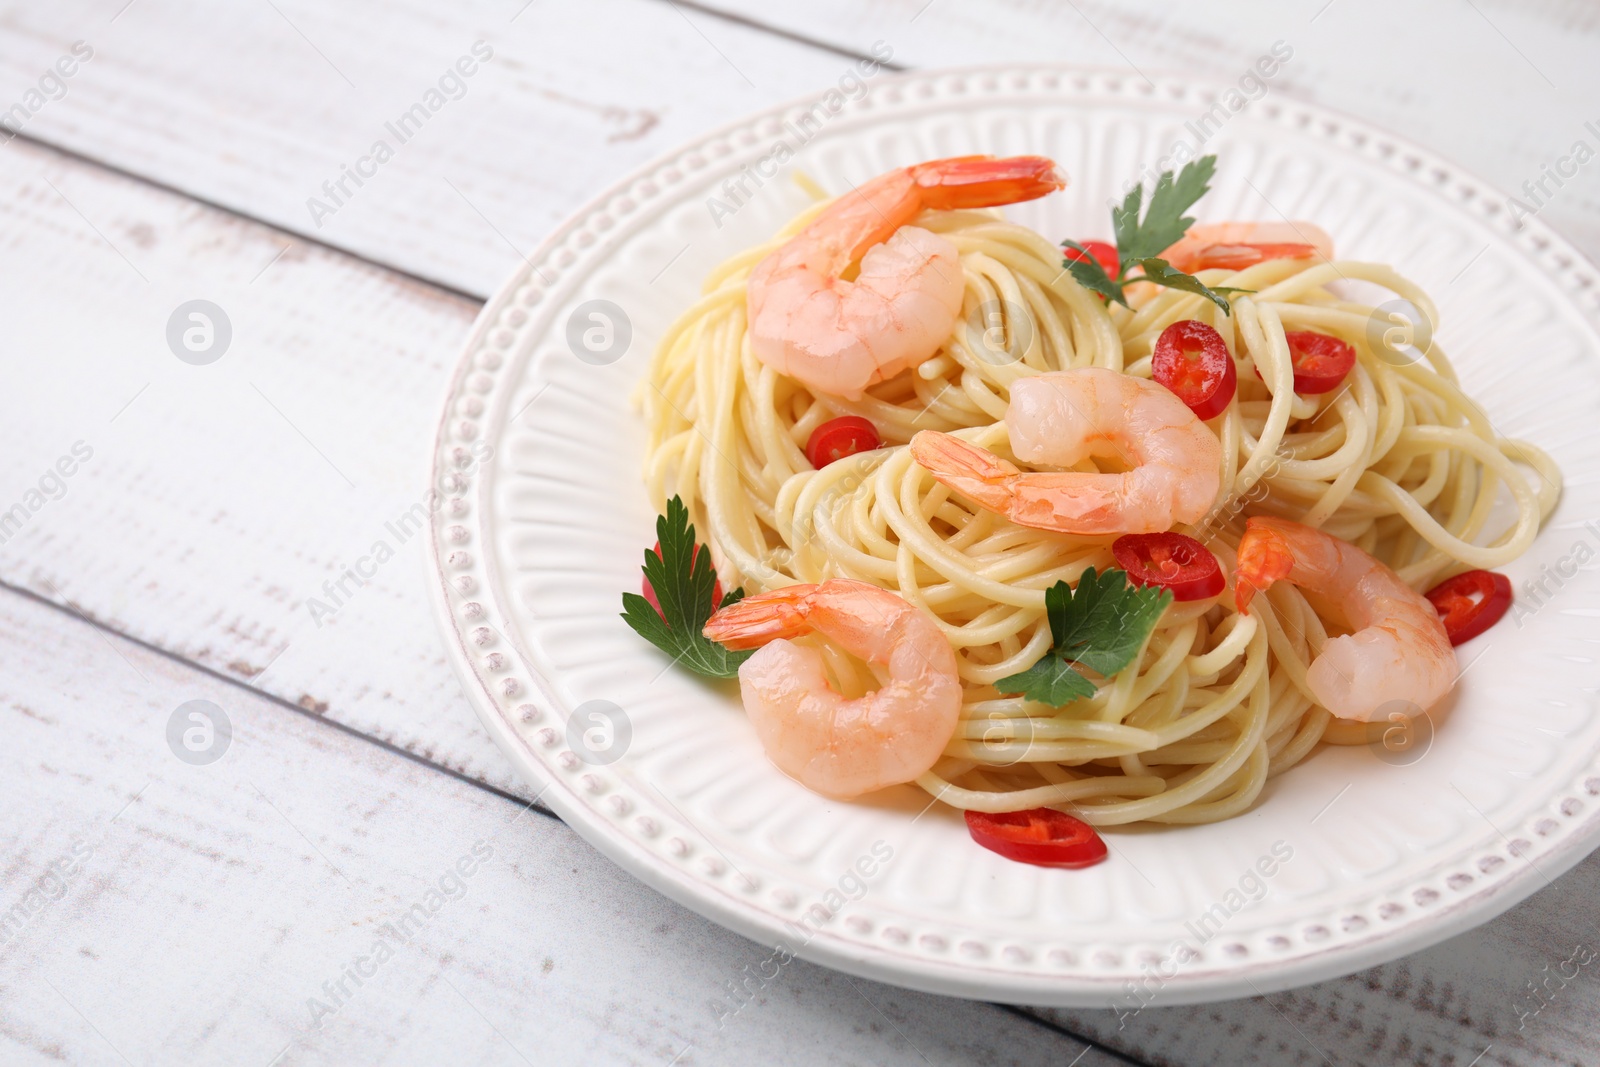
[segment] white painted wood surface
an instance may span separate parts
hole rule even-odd
[[[709,127],[832,82],[848,65],[842,57],[661,0],[588,0],[581,4],[518,0],[475,0],[443,6],[419,0],[356,0],[346,3],[228,0],[202,17],[184,0],[140,0],[112,22],[116,6],[93,0],[10,5],[0,29],[0,84],[21,88],[36,81],[76,39],[88,41],[95,54],[67,84],[68,92],[29,118],[23,132],[405,270],[486,298],[529,248],[571,209],[621,173]],[[385,127],[418,102],[478,39],[494,51],[463,88],[405,144]],[[379,138],[388,140],[395,154],[332,215],[313,222],[308,199],[331,201],[321,186],[358,162]]]
[[[502,788],[522,789],[469,710],[447,663],[426,603],[421,540],[402,543],[385,527],[424,495],[432,426],[455,351],[476,310],[474,303],[20,141],[0,153],[0,227],[7,236],[10,285],[5,303],[10,389],[0,401],[0,439],[10,460],[0,482],[0,512],[23,496],[80,439],[94,454],[0,549],[0,578],[77,609],[105,625]],[[232,347],[208,367],[181,363],[167,346],[166,321],[179,304],[199,296],[217,303],[232,322]],[[382,538],[397,553],[331,617],[313,619],[307,603]]]
[[[835,52],[891,41],[897,61],[918,65],[1043,58],[1201,72],[1229,82],[1275,38],[1297,50],[1275,86],[1393,127],[1514,191],[1584,135],[1600,79],[1592,61],[1600,20],[1578,2],[1212,5],[875,0],[861,4],[606,0],[593,4],[342,5],[232,3],[204,9],[165,0],[110,4],[9,5],[0,24],[0,109],[19,102],[79,39],[95,51],[0,153],[7,391],[0,392],[0,511],[18,501],[80,439],[95,453],[0,551],[0,577],[140,641],[491,786],[529,797],[479,730],[441,656],[422,590],[420,545],[410,543],[321,628],[305,604],[422,493],[427,440],[454,347],[483,296],[539,235],[598,185],[704,127],[834,81],[846,60]],[[62,947],[113,945],[106,987],[125,999],[144,956],[168,961],[128,1018],[131,1060],[228,1061],[227,1036],[292,1030],[293,1019],[242,993],[325,957],[282,946],[345,931],[395,903],[446,834],[517,810],[501,799],[268,702],[235,695],[263,723],[259,785],[313,783],[340,799],[312,812],[318,847],[372,863],[366,911],[317,911],[341,879],[312,869],[219,774],[159,809],[119,859],[112,889],[88,879],[38,920],[55,938],[28,933],[0,952],[0,1017],[21,1058],[59,1047],[70,1062],[121,1062],[61,1000],[40,999],[37,974],[77,1001]],[[1588,1063],[1599,1045],[1588,970],[1517,1031],[1518,1011],[1538,1006],[1524,985],[1550,977],[1578,944],[1600,949],[1583,904],[1596,890],[1593,859],[1497,922],[1409,960],[1293,993],[1200,1008],[1149,1008],[1120,1029],[1107,1012],[1054,1013],[1063,1024],[1149,1063]],[[560,1057],[667,1062],[658,1045],[721,972],[707,961],[757,951],[638,888],[542,815],[519,823],[522,877],[484,883],[480,909],[428,956],[442,973],[479,952],[471,998],[498,1027]],[[105,642],[72,618],[6,593],[5,680],[56,732],[22,730],[3,789],[4,887],[14,901],[57,854],[42,828],[90,822],[133,754],[165,756],[162,781],[231,767],[185,768],[125,721],[182,693],[241,693],[181,663]],[[516,1063],[505,1045],[474,1045],[423,965],[373,987],[372,1012],[339,1013],[340,1041],[299,1047],[281,1062],[424,1061],[448,1046]],[[813,997],[773,992],[794,1014],[751,1011],[751,1043],[701,1048],[684,1062],[832,1059],[898,1063],[880,1020],[834,1013],[842,979],[814,970]],[[480,38],[496,50],[452,101],[319,228],[304,204]],[[597,951],[572,928],[600,917],[677,913],[657,944],[639,923],[612,970],[584,971],[563,1015],[533,1013],[545,976],[493,956],[553,938],[576,955]],[[1074,1056],[1080,1045],[986,1008],[886,992],[911,1006],[892,1019],[935,1062],[988,1057],[956,1042],[980,1024],[1005,1035],[1014,1058]],[[177,363],[163,338],[172,309],[195,296],[219,302],[235,325],[231,354],[209,368]],[[1593,254],[1600,250],[1600,172],[1587,167],[1552,195],[1543,216]],[[182,909],[194,934],[158,943],[154,919]],[[609,977],[655,966],[656,986]],[[525,894],[535,878],[552,896],[543,910]],[[28,142],[37,139],[86,157],[82,163]],[[219,865],[230,893],[206,896]],[[459,296],[402,276],[440,280]]]

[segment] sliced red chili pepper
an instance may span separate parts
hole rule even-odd
[[[874,450],[880,447],[881,439],[874,425],[867,419],[859,416],[847,415],[828,420],[817,427],[810,436],[805,451],[811,465],[819,470],[831,463],[857,453]]]
[[[1512,602],[1513,594],[1510,580],[1501,574],[1484,570],[1471,570],[1456,575],[1444,581],[1425,594],[1440,616],[1452,645],[1459,645],[1484,632],[1502,618]]]
[[[1210,598],[1222,592],[1226,584],[1225,576],[1216,557],[1198,540],[1179,533],[1167,532],[1122,535],[1113,542],[1112,553],[1132,584],[1140,586],[1157,586],[1171,591],[1176,601],[1190,601]]]
[[[1089,255],[1069,246],[1064,248],[1064,255],[1067,262],[1094,260],[1113,278],[1117,277],[1120,267],[1119,255],[1115,246],[1106,242],[1095,240],[1078,242]]]
[[[1295,392],[1305,394],[1319,394],[1331,391],[1341,383],[1356,363],[1356,351],[1351,345],[1331,335],[1310,331],[1289,331],[1285,336],[1293,359]]]
[[[1314,245],[1302,243],[1232,243],[1211,245],[1202,249],[1195,258],[1193,270],[1217,268],[1241,270],[1267,260],[1286,258],[1305,258],[1316,254],[1317,250]]]
[[[1234,397],[1237,387],[1236,365],[1221,335],[1212,327],[1197,320],[1184,320],[1170,324],[1158,337],[1152,356],[1153,379],[1174,393],[1202,420],[1208,420],[1222,413]]]
[[[1339,386],[1354,366],[1357,358],[1355,348],[1336,337],[1312,331],[1289,331],[1285,335],[1293,362],[1294,388],[1297,393],[1313,395],[1329,392]]]
[[[1315,395],[1326,393],[1338,387],[1356,363],[1357,355],[1352,346],[1336,337],[1312,331],[1287,331],[1284,336],[1290,351],[1293,368],[1293,387],[1296,394]],[[1255,374],[1264,380],[1258,365]]]
[[[970,835],[980,845],[1014,861],[1048,867],[1077,868],[1091,866],[1107,857],[1107,846],[1095,830],[1081,820],[1047,807],[1022,811],[1006,813],[986,813],[968,810],[965,816]]]
[[[641,583],[643,596],[664,620],[664,614],[655,591],[647,578],[642,578]],[[711,604],[713,611],[720,605],[723,597],[723,591],[719,579],[714,579],[711,600]],[[660,559],[661,555],[661,548],[658,540],[652,550]]]

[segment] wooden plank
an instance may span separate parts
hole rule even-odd
[[[0,593],[0,722],[10,743],[0,748],[0,832],[5,858],[0,924],[0,1062],[251,1064],[443,1063],[804,1063],[1106,1065],[1122,1062],[1071,1038],[996,1007],[897,990],[796,961],[761,969],[771,951],[719,928],[636,883],[555,820],[194,671],[35,601]],[[169,719],[191,701],[211,702],[232,724],[228,744],[191,738],[203,764],[178,759],[169,743]],[[749,969],[763,975],[738,1002],[732,993]]]
[[[1302,4],[1244,3],[1199,5],[1178,0],[1156,0],[1130,5],[1112,0],[1080,0],[1066,4],[1011,0],[706,0],[707,7],[755,19],[819,42],[861,51],[880,39],[892,45],[896,61],[919,67],[988,63],[1067,62],[1112,67],[1150,75],[1176,71],[1211,79],[1220,86],[1237,85],[1274,42],[1282,41],[1294,52],[1267,88],[1329,106],[1397,132],[1476,172],[1510,195],[1517,196],[1594,258],[1600,258],[1600,185],[1588,164],[1571,157],[1576,141],[1587,143],[1586,159],[1600,153],[1600,116],[1592,106],[1600,96],[1600,20],[1583,0],[1542,0],[1538,3],[1426,0],[1382,7],[1339,0],[1311,0]],[[1544,188],[1524,191],[1524,183],[1544,180]],[[1550,179],[1546,167],[1569,172]]]
[[[421,539],[397,537],[387,526],[426,494],[431,428],[456,347],[477,309],[474,301],[454,296],[19,141],[0,154],[0,220],[8,285],[5,334],[9,387],[0,391],[0,441],[9,462],[0,478],[0,514],[21,504],[21,519],[0,520],[0,579],[78,609],[110,627],[501,788],[524,789],[477,723],[445,658],[427,602]],[[231,322],[232,343],[216,362],[198,367],[179,360],[167,343],[168,321],[179,305],[197,297],[215,302]],[[344,579],[343,597],[323,591],[381,541],[396,553],[360,586]],[[311,597],[339,604],[336,614],[312,619]]]
[[[142,0],[111,22],[104,5],[75,0],[51,5],[12,4],[0,26],[0,75],[19,101],[78,39],[95,50],[56,98],[27,118],[22,132],[484,297],[525,251],[565,213],[622,172],[717,123],[837,81],[846,60],[793,36],[860,53],[883,41],[897,63],[924,66],[993,62],[1068,61],[1152,72],[1182,70],[1234,85],[1277,39],[1295,51],[1268,87],[1339,108],[1411,137],[1533,203],[1522,184],[1546,180],[1540,213],[1589,252],[1600,253],[1600,186],[1582,172],[1558,185],[1544,177],[1580,139],[1600,150],[1588,102],[1600,97],[1600,71],[1591,61],[1600,25],[1572,0],[1517,5],[1425,0],[1384,12],[1384,33],[1372,33],[1371,11],[1350,3],[1205,7],[1165,0],[1130,7],[1106,0],[1059,5],[1027,0],[710,1],[687,6],[652,0],[599,0],[581,6],[484,0],[442,8],[417,1],[241,5],[227,19],[199,18],[181,0]],[[481,38],[495,53],[417,136],[402,144],[385,129]],[[387,136],[396,153],[332,215],[315,222],[306,202]],[[769,35],[701,9],[775,26],[793,37]]]
[[[448,5],[370,0],[329,5],[300,0],[232,6],[219,18],[178,0],[141,0],[110,21],[119,5],[74,0],[52,5],[10,3],[0,24],[0,84],[19,101],[81,39],[94,54],[23,122],[22,132],[273,223],[474,294],[486,297],[550,228],[601,186],[704,129],[835,81],[847,65],[845,58],[690,9],[653,0],[592,0],[581,5],[483,0]],[[368,178],[327,191],[359,165]],[[427,120],[399,124],[421,102]],[[381,163],[372,150],[379,140],[393,153]]]

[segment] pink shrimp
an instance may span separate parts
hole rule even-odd
[[[954,246],[944,238],[909,223],[924,209],[979,208],[1031,200],[1062,188],[1067,181],[1052,161],[1036,156],[1009,157],[967,156],[933,161],[891,171],[838,198],[797,235],[757,265],[748,282],[750,350],[767,365],[818,392],[856,400],[869,387],[931,357],[949,337],[959,315],[965,282]],[[859,277],[847,282],[842,274],[859,260]]]
[[[844,799],[914,779],[934,766],[956,729],[962,698],[955,653],[929,613],[887,590],[853,579],[833,579],[817,585],[799,584],[751,596],[716,612],[704,626],[704,635],[733,649],[760,647],[739,669],[741,695],[748,716],[768,758],[783,771],[817,793]],[[886,668],[890,680],[882,688],[859,698],[847,699],[828,685],[820,652],[787,640],[815,631],[853,655]]]
[[[1333,241],[1327,233],[1311,222],[1230,222],[1196,225],[1159,256],[1178,270],[1188,273],[1210,268],[1241,270],[1269,259],[1319,257],[1325,261],[1333,258]]]
[[[1250,518],[1238,548],[1235,597],[1237,609],[1244,614],[1255,593],[1282,579],[1327,599],[1341,611],[1354,632],[1328,640],[1307,671],[1307,683],[1318,702],[1336,717],[1372,722],[1384,706],[1403,700],[1424,711],[1449,692],[1457,675],[1456,657],[1444,627],[1430,602],[1403,582],[1392,569],[1356,547],[1323,532],[1288,520],[1259,516]]]
[[[939,481],[984,507],[1020,525],[1076,534],[1148,533],[1167,530],[1176,522],[1196,522],[1210,510],[1220,487],[1221,445],[1216,437],[1175,394],[1156,383],[1103,368],[1078,368],[1022,378],[1013,384],[1005,420],[1014,454],[1026,463],[1071,466],[1092,455],[1115,454],[1132,465],[1123,473],[1025,472],[994,454],[948,434],[923,430],[911,440],[912,457]]]

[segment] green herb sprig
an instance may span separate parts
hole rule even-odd
[[[1158,256],[1185,235],[1196,221],[1185,214],[1208,190],[1217,158],[1213,154],[1187,164],[1176,175],[1168,170],[1159,177],[1145,207],[1142,183],[1127,194],[1122,204],[1111,211],[1119,265],[1114,277],[1078,241],[1066,240],[1062,244],[1079,252],[1084,258],[1064,261],[1064,265],[1080,285],[1126,307],[1125,285],[1138,280],[1203,296],[1213,302],[1226,314],[1232,314],[1227,294],[1250,291],[1231,287],[1208,287],[1192,275],[1179,271]]]
[[[702,629],[713,611],[737,602],[745,596],[742,587],[727,593],[714,605],[713,599],[716,577],[708,546],[696,546],[695,531],[681,498],[675,495],[668,501],[666,513],[656,520],[661,553],[646,549],[642,571],[662,608],[659,613],[642,594],[624,592],[622,618],[640,635],[673,657],[674,661],[699,674],[721,678],[736,677],[739,667],[754,651],[731,651],[702,635]]]
[[[1058,707],[1095,694],[1098,686],[1077,669],[1083,667],[1110,678],[1128,666],[1141,649],[1164,609],[1174,601],[1170,590],[1129,585],[1124,571],[1113,568],[1099,574],[1091,567],[1082,576],[1075,590],[1062,580],[1045,591],[1046,613],[1053,640],[1052,647],[1034,664],[1022,672],[1001,679],[994,684],[1002,694],[1021,694],[1028,699]]]

